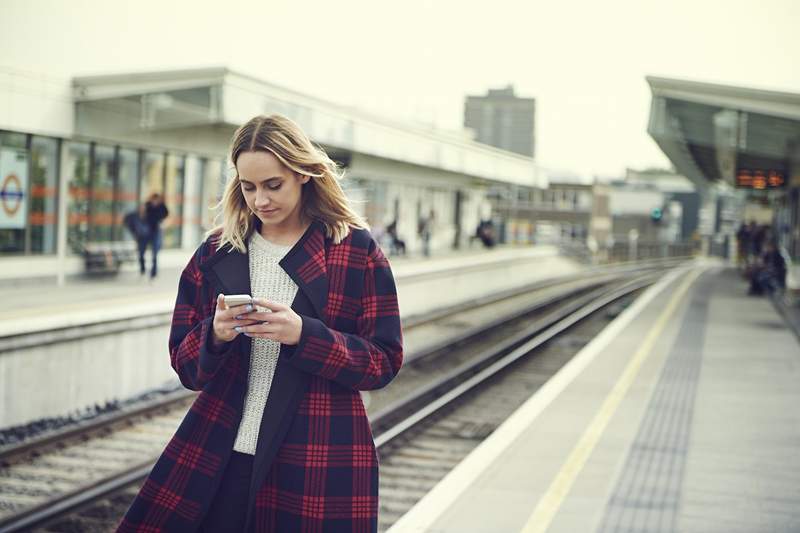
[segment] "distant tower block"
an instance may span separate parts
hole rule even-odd
[[[486,96],[468,96],[465,102],[464,115],[464,126],[475,131],[475,141],[505,150],[521,154],[529,157],[535,157],[535,98],[522,98],[515,96],[513,86],[509,85],[502,89],[490,89]]]

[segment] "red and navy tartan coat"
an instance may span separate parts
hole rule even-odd
[[[268,532],[372,532],[377,530],[378,501],[378,460],[367,416],[358,391],[385,387],[398,372],[402,361],[402,335],[395,284],[388,261],[368,231],[355,229],[338,245],[325,237],[323,225],[315,221],[279,264],[299,286],[292,308],[302,317],[302,334],[297,346],[282,346],[261,424],[255,458],[246,531]],[[183,385],[199,394],[118,527],[118,532],[191,532],[198,528],[216,492],[235,440],[247,390],[251,339],[241,334],[218,354],[209,349],[217,293],[250,294],[248,256],[225,246],[218,250],[214,236],[201,245],[181,275],[169,341],[171,363]]]

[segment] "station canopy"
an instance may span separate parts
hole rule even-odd
[[[725,183],[733,187],[758,190],[786,188],[792,175],[800,175],[800,94],[771,91],[655,77],[646,77],[653,95],[648,128],[648,132],[679,171],[702,188],[712,183]]]
[[[411,121],[403,121],[375,115],[354,107],[343,106],[264,81],[223,67],[197,69],[78,77],[73,80],[77,133],[89,137],[101,135],[117,138],[126,133],[136,136],[149,132],[175,132],[175,137],[185,137],[186,133],[224,129],[229,131],[256,115],[278,113],[288,116],[300,125],[312,139],[337,155],[355,153],[442,170],[488,182],[497,182],[528,186],[546,186],[546,176],[533,159],[475,142],[465,131],[448,131]]]

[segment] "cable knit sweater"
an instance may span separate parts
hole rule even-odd
[[[250,359],[247,394],[245,398],[243,414],[233,449],[239,452],[254,455],[262,416],[266,403],[277,363],[281,343],[272,340],[253,338]],[[298,287],[278,263],[292,247],[275,244],[263,238],[257,231],[250,236],[248,249],[250,277],[252,297],[290,305],[295,297]]]

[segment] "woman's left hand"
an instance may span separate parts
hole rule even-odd
[[[263,322],[259,324],[238,326],[234,329],[253,338],[270,339],[288,345],[295,345],[299,343],[302,329],[302,318],[288,306],[261,299],[254,299],[253,303],[258,307],[269,309],[272,312],[265,312],[253,311],[249,313],[244,313],[235,317],[243,322],[253,320]]]

